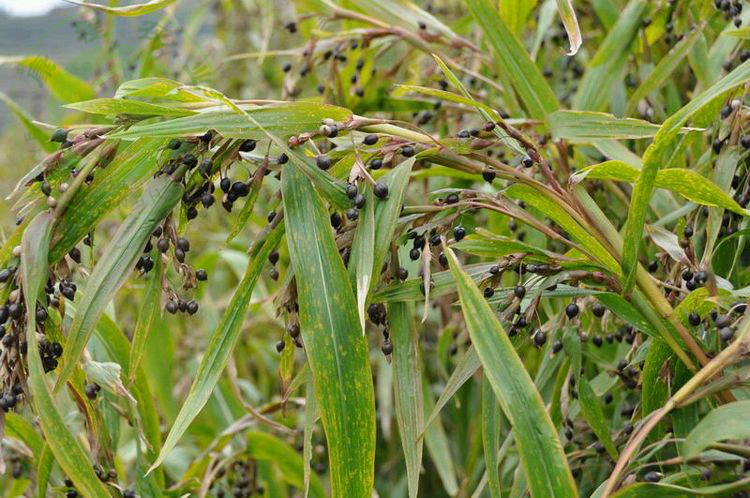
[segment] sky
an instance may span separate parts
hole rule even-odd
[[[61,0],[0,0],[0,11],[16,16],[32,16],[43,15],[55,8],[66,4]]]

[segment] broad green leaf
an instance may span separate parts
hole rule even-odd
[[[500,482],[498,454],[500,443],[501,419],[500,413],[494,391],[490,383],[485,376],[482,381],[481,413],[482,429],[482,439],[487,477],[492,498],[501,498],[502,494]]]
[[[575,55],[578,51],[582,43],[582,38],[579,25],[576,16],[575,11],[573,7],[572,0],[557,0],[558,9],[569,40],[570,48],[566,55],[571,56]]]
[[[710,411],[688,435],[683,444],[683,452],[686,458],[696,456],[707,447],[713,443],[729,439],[736,440],[744,440],[750,438],[750,426],[746,419],[750,405],[750,400],[743,400],[720,406]]]
[[[663,85],[664,83],[681,64],[685,56],[689,54],[694,44],[702,34],[702,29],[694,29],[691,33],[684,37],[662,58],[632,95],[630,97],[626,105],[625,115],[632,114],[639,102]]]
[[[256,248],[241,280],[210,341],[202,358],[189,392],[163,445],[159,456],[152,466],[149,472],[160,465],[175,446],[209,399],[219,380],[238,340],[245,318],[253,290],[268,256],[276,248],[284,233],[284,224],[279,224],[270,233],[267,239]]]
[[[650,199],[652,195],[658,171],[666,161],[670,146],[682,126],[693,116],[716,98],[728,91],[750,80],[750,61],[746,61],[712,86],[696,97],[665,121],[653,141],[644,154],[643,167],[635,184],[631,198],[624,237],[625,243],[623,247],[622,266],[623,274],[626,278],[624,291],[628,292],[634,283],[640,242]]]
[[[658,171],[653,184],[655,188],[667,189],[678,193],[687,199],[699,204],[724,208],[736,213],[747,216],[748,212],[744,209],[729,195],[711,180],[692,170],[684,168],[666,168]],[[638,182],[639,170],[631,165],[620,161],[613,160],[586,167],[573,174],[572,181],[578,182],[584,179],[603,179],[621,181],[632,183]]]
[[[514,88],[524,104],[530,116],[536,119],[544,120],[548,114],[557,110],[559,106],[555,95],[538,68],[530,58],[523,45],[508,28],[496,9],[488,0],[465,0],[472,15],[481,28],[489,44],[494,51],[499,70],[509,76]]]
[[[150,116],[187,116],[195,114],[198,112],[189,109],[148,103],[131,99],[113,98],[101,98],[80,102],[71,103],[63,106],[72,109],[77,110],[91,114],[108,115],[124,114]]]
[[[548,496],[565,497],[578,495],[561,443],[540,395],[499,321],[474,282],[461,267],[452,250],[445,246],[445,252],[456,283],[465,321],[472,341],[484,368],[484,372],[492,387],[502,408],[512,427],[521,462],[531,495],[537,497]]]
[[[420,358],[419,357],[419,338],[415,325],[413,304],[398,302],[389,305],[388,310],[390,335],[393,346],[393,367],[395,408],[400,438],[406,464],[409,494],[410,498],[415,498],[418,493],[419,478],[422,460],[423,442],[421,435],[424,428],[424,402],[422,398]]]
[[[659,126],[640,119],[626,118],[618,118],[610,114],[602,112],[584,111],[560,110],[549,115],[548,120],[553,140],[565,139],[572,143],[590,143],[595,140],[606,139],[631,139],[650,138],[656,135]]]
[[[612,440],[600,402],[589,382],[584,377],[580,377],[578,383],[579,405],[582,413],[599,441],[603,444],[613,461],[617,461],[618,457],[618,453]]]
[[[142,298],[142,303],[133,335],[129,358],[130,382],[134,380],[139,370],[140,363],[143,356],[147,338],[161,314],[162,276],[162,262],[161,257],[157,257]]]
[[[48,87],[52,96],[65,103],[76,102],[95,98],[95,91],[89,84],[70,73],[46,56],[38,55],[25,57],[9,56],[0,56],[0,65],[8,64],[26,67],[29,75],[34,75]]]
[[[49,141],[50,133],[36,125],[33,121],[33,117],[31,116],[22,108],[3,92],[0,92],[0,100],[6,104],[16,116],[29,133],[46,152],[51,152],[57,149],[57,144]]]
[[[161,176],[151,182],[140,200],[112,238],[89,278],[79,303],[77,312],[68,332],[55,389],[59,390],[69,378],[94,329],[99,318],[110,300],[127,279],[156,227],[172,210],[181,200],[184,189],[181,183],[166,176]]]
[[[317,131],[323,119],[330,118],[339,122],[348,120],[351,116],[351,112],[343,108],[330,105],[303,101],[247,108],[245,112],[257,121],[257,126],[244,116],[229,109],[209,111],[189,116],[153,123],[135,125],[126,130],[109,135],[112,138],[131,139],[148,136],[152,138],[161,137],[200,136],[212,129],[226,138],[250,138],[259,139],[267,137],[265,131],[283,136],[289,136],[305,132]]]
[[[80,0],[66,0],[67,2],[84,7],[90,8],[111,15],[128,17],[145,15],[155,12],[164,8],[175,2],[177,0],[151,0],[145,3],[119,7],[115,7],[91,3]]]
[[[50,212],[46,211],[34,218],[24,233],[20,269],[27,314],[27,330],[31,332],[27,336],[29,354],[27,355],[28,367],[28,379],[32,402],[47,443],[60,467],[73,482],[78,490],[86,496],[109,496],[108,491],[93,471],[92,463],[76,437],[70,432],[56,404],[46,380],[39,350],[39,345],[36,333],[36,308],[37,300],[43,289],[48,277],[48,254],[51,235],[52,219]]]
[[[250,431],[247,436],[247,454],[253,459],[270,461],[280,469],[285,481],[300,489],[304,489],[303,461],[301,456],[287,443],[273,435],[257,431]],[[311,480],[310,489],[311,497],[322,498],[326,496],[322,483],[317,476],[313,475]]]
[[[319,196],[308,179],[297,167],[285,167],[282,174],[282,189],[289,251],[298,291],[300,324],[328,446],[332,492],[333,496],[369,498],[373,489],[375,441],[375,416],[374,395],[368,355],[366,338],[360,333],[356,310],[356,303],[343,262],[336,247],[328,214]]]
[[[519,184],[514,184],[505,192],[509,197],[523,200],[526,204],[535,208],[551,219],[569,233],[593,259],[612,271],[616,272],[618,263],[604,246],[592,235],[590,231],[581,226],[572,216],[553,199],[527,185]]]
[[[647,4],[647,0],[631,0],[622,11],[617,22],[607,34],[594,56],[589,62],[583,77],[578,86],[578,90],[574,97],[572,107],[579,110],[588,110],[599,111],[605,109],[611,96],[614,83],[622,79],[625,65],[629,52],[629,48],[641,24],[641,20],[645,13]]]

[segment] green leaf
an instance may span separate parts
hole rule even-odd
[[[35,55],[26,57],[8,56],[0,56],[0,65],[11,64],[26,67],[30,73],[35,74],[49,89],[52,96],[65,103],[82,101],[91,99],[95,97],[95,91],[89,84],[70,73],[50,59],[41,55]]]
[[[160,465],[175,446],[209,399],[219,380],[240,335],[253,290],[268,256],[276,248],[284,233],[284,224],[279,224],[271,231],[266,240],[257,247],[231,300],[204,353],[189,392],[163,445],[159,456],[152,466],[149,472]]]
[[[304,474],[302,457],[286,442],[272,435],[257,431],[250,431],[247,436],[247,455],[254,459],[270,461],[279,468],[285,481],[300,489],[304,489]],[[311,496],[318,498],[325,498],[326,494],[319,478],[313,474],[310,485]]]
[[[618,294],[610,293],[600,293],[595,297],[619,318],[628,323],[637,329],[657,338],[660,334],[635,306]]]
[[[181,199],[184,189],[181,183],[162,175],[151,182],[140,200],[112,238],[104,253],[94,268],[84,290],[68,334],[55,389],[59,390],[69,378],[94,329],[99,318],[110,300],[127,279],[156,227],[172,210]]]
[[[631,43],[641,25],[642,18],[645,13],[647,4],[646,0],[631,0],[621,13],[617,22],[600,45],[595,55],[589,62],[583,77],[578,86],[578,91],[574,97],[572,107],[579,110],[589,110],[598,111],[606,108],[612,92],[612,88],[615,82],[622,79],[625,64],[628,56]]]
[[[680,128],[694,115],[724,93],[750,80],[750,61],[746,61],[712,86],[696,97],[665,121],[653,141],[644,154],[643,167],[635,184],[631,198],[624,237],[625,242],[623,247],[622,266],[623,274],[626,278],[623,291],[628,292],[634,283],[640,242],[650,199],[652,195],[658,171],[665,162],[672,142],[679,132]]]
[[[263,184],[262,180],[267,170],[266,168],[259,168],[254,174],[251,183],[250,192],[242,208],[232,229],[227,237],[227,242],[230,242],[235,239],[246,225],[252,214],[262,186]]]
[[[107,168],[97,173],[93,187],[79,189],[70,200],[62,217],[55,226],[50,253],[50,262],[54,263],[62,258],[113,209],[121,207],[124,201],[143,186],[157,167],[156,160],[162,140],[154,140],[146,138],[133,142],[123,150],[121,150]]]
[[[500,413],[495,395],[491,385],[486,376],[482,380],[481,406],[482,414],[481,418],[482,426],[482,438],[487,478],[489,485],[492,498],[502,498],[502,493],[500,482],[498,452],[500,444],[501,420]]]
[[[566,55],[571,56],[575,55],[578,51],[582,43],[582,38],[579,25],[576,16],[575,11],[573,7],[572,0],[557,0],[558,9],[569,40],[570,48]]]
[[[320,198],[305,175],[295,167],[286,167],[282,174],[282,186],[289,252],[297,284],[300,324],[328,446],[332,492],[333,496],[370,498],[374,476],[375,430],[374,393],[369,363],[366,338],[361,334],[356,311],[356,303],[342,259],[338,252],[327,212]]]
[[[133,115],[156,116],[187,116],[195,114],[198,112],[189,109],[164,106],[130,99],[114,98],[101,98],[80,102],[71,103],[64,106],[64,107],[77,110],[91,114],[105,115],[128,114]]]
[[[702,25],[700,29],[693,29],[691,33],[684,37],[676,44],[671,49],[658,63],[649,74],[646,78],[630,97],[626,105],[625,114],[632,114],[639,102],[663,85],[664,83],[681,64],[685,56],[689,54],[694,44],[702,34]]]
[[[54,455],[53,455],[49,445],[45,443],[42,451],[38,459],[38,464],[36,468],[37,478],[37,485],[36,498],[43,498],[47,496],[47,489],[50,476],[51,475],[54,462]]]
[[[588,381],[584,378],[580,377],[578,383],[579,405],[582,413],[599,440],[603,444],[613,461],[617,461],[618,454],[608,429],[606,420],[600,402]]]
[[[9,412],[4,415],[5,431],[5,436],[10,437],[22,442],[31,450],[33,455],[41,455],[45,444],[44,440],[37,432],[32,424],[20,415],[14,412]]]
[[[548,114],[557,110],[559,106],[554,93],[544,78],[540,70],[530,58],[523,45],[508,28],[495,7],[487,0],[465,0],[472,15],[481,28],[489,44],[494,51],[499,70],[510,77],[514,88],[523,102],[530,116],[536,119],[544,120]]]
[[[130,381],[133,382],[139,370],[140,363],[143,356],[147,338],[161,314],[162,276],[162,257],[157,257],[146,287],[142,303],[133,335],[129,359]]]
[[[340,122],[349,120],[352,112],[340,107],[312,102],[300,101],[295,102],[248,108],[244,110],[257,121],[257,126],[240,113],[228,112],[228,109],[207,111],[194,115],[153,123],[135,125],[126,130],[108,135],[112,138],[131,139],[148,136],[152,138],[163,137],[200,136],[212,129],[226,138],[250,138],[259,139],[267,137],[264,131],[285,136],[317,131],[323,119],[330,118]]]
[[[610,114],[602,112],[560,110],[549,115],[548,118],[553,140],[565,139],[572,143],[590,143],[595,140],[606,139],[633,139],[650,138],[656,135],[659,129],[658,125],[643,120],[630,118],[618,118]]]
[[[750,410],[750,400],[742,400],[720,406],[710,411],[688,435],[683,444],[683,452],[686,459],[697,455],[706,448],[713,443],[729,439],[736,440],[744,440],[750,438],[750,426],[745,418]]]
[[[28,343],[28,378],[32,402],[47,444],[66,476],[72,480],[79,492],[87,496],[109,496],[107,489],[94,473],[92,463],[76,438],[71,433],[56,405],[49,387],[46,381],[41,359],[36,331],[36,308],[37,300],[43,289],[48,277],[48,254],[51,234],[52,218],[50,212],[46,211],[36,216],[27,228],[23,238],[20,270],[27,313],[27,330],[31,332],[26,335]]]
[[[458,361],[455,368],[433,408],[425,424],[425,431],[437,419],[442,409],[458,390],[462,386],[478,371],[481,366],[481,362],[474,347],[470,346]]]
[[[417,498],[423,448],[423,440],[421,436],[424,426],[424,402],[422,398],[421,375],[419,352],[419,337],[415,326],[413,304],[399,302],[389,305],[388,310],[390,336],[393,344],[393,368],[395,408],[400,437],[406,463],[409,497]]]
[[[366,199],[365,206],[360,211],[359,219],[351,248],[350,272],[354,277],[355,283],[354,287],[356,295],[357,307],[362,334],[365,334],[365,309],[367,297],[373,276],[374,262],[375,224],[374,212],[376,200],[371,188],[367,187],[363,193]]]
[[[446,246],[444,250],[457,286],[464,318],[472,341],[484,368],[484,372],[492,387],[502,408],[512,427],[521,462],[531,494],[536,497],[548,496],[565,497],[578,495],[561,443],[540,395],[497,318],[476,285],[461,267],[452,250]]]
[[[379,180],[388,186],[389,192],[387,199],[377,201],[375,208],[375,228],[374,249],[371,288],[378,282],[381,269],[389,253],[392,239],[396,230],[411,172],[416,159],[412,157],[402,162],[395,168]]]
[[[720,207],[742,215],[747,216],[748,212],[744,209],[729,195],[711,180],[692,170],[684,168],[666,168],[658,171],[654,181],[654,188],[661,188],[670,190],[678,193],[689,200],[702,205]],[[584,179],[604,179],[634,183],[638,181],[640,171],[633,166],[621,161],[611,160],[584,168],[572,175],[571,181],[578,182]]]
[[[424,438],[428,452],[443,485],[445,492],[450,496],[456,496],[459,490],[453,461],[450,450],[450,444],[441,420],[438,417],[430,426],[426,426]],[[424,404],[424,412],[429,413],[434,412],[434,401],[428,381],[423,374],[422,383],[422,388]]]
[[[554,199],[527,185],[521,184],[514,184],[505,192],[509,197],[523,200],[526,204],[535,208],[551,219],[569,233],[593,259],[613,271],[617,271],[617,262],[609,252],[596,238],[591,235],[591,231],[583,227],[563,208]]]
[[[528,17],[535,7],[537,0],[503,0],[499,2],[499,11],[502,18],[508,28],[517,36],[521,35],[526,24]]]
[[[177,0],[152,0],[142,4],[138,4],[120,7],[114,7],[90,3],[79,0],[66,0],[67,2],[84,7],[89,8],[112,15],[128,17],[145,15],[155,12],[164,8],[175,2]]]

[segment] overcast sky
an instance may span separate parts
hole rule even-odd
[[[54,8],[66,4],[61,0],[0,0],[0,10],[15,16],[29,16],[42,15],[48,12]]]

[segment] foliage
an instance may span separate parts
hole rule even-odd
[[[156,0],[122,6],[72,2],[105,29],[101,51],[113,89],[28,54],[3,57],[0,63],[50,73],[45,82],[66,113],[59,123],[40,123],[10,95],[0,95],[25,130],[49,155],[2,182],[18,221],[0,246],[0,413],[3,423],[2,496],[185,496],[331,496],[353,498],[439,496],[742,496],[750,486],[747,410],[750,276],[747,256],[750,134],[744,132],[750,52],[745,48],[750,9],[735,1],[556,0],[532,1],[450,0],[431,2],[336,0],[282,2],[217,2],[213,17],[195,12],[184,37],[209,32],[210,53],[164,29],[140,44],[127,74],[114,50],[113,19],[152,16],[175,23],[182,1]],[[217,65],[211,82],[179,77],[178,67],[192,56]],[[164,46],[182,53],[165,58]]]

